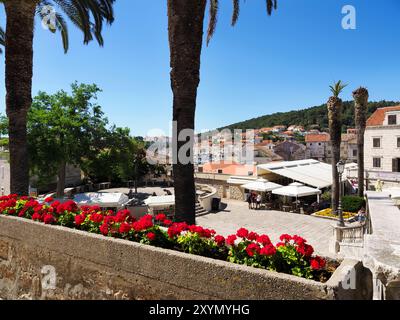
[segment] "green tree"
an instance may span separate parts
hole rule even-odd
[[[197,91],[200,80],[200,60],[202,48],[204,20],[207,0],[190,1],[184,0],[168,0],[168,22],[170,53],[171,83],[173,95],[173,120],[176,126],[173,135],[174,146],[173,151],[173,173],[175,193],[175,216],[177,220],[184,221],[191,224],[195,223],[195,190],[193,156],[193,135],[189,133],[185,140],[179,141],[178,136],[182,132],[194,130]],[[219,6],[219,0],[209,0],[210,17],[207,34],[207,44],[215,32]],[[240,8],[238,0],[233,0],[234,8],[232,18],[232,25],[235,25],[238,20]],[[188,145],[188,153],[190,157],[189,164],[178,157],[179,151],[185,150]],[[277,0],[267,0],[267,11],[270,15],[277,4]]]
[[[339,81],[330,87],[332,94],[327,103],[329,123],[329,129],[332,145],[332,208],[333,212],[337,213],[339,198],[339,176],[336,165],[340,160],[341,131],[342,125],[341,117],[342,111],[342,100],[338,97],[346,85]]]
[[[81,166],[84,160],[90,157],[104,147],[104,137],[107,132],[106,128],[107,122],[100,107],[96,102],[97,94],[101,90],[95,85],[75,84],[71,85],[72,91],[71,95],[62,90],[52,95],[41,91],[34,100],[28,116],[28,141],[31,169],[32,173],[37,174],[40,178],[41,183],[46,183],[57,174],[58,179],[57,186],[57,197],[63,197],[65,184],[65,172],[67,164]]]
[[[82,165],[82,169],[92,181],[97,182],[105,181],[105,180],[118,183],[124,181],[133,180],[137,181],[148,172],[149,166],[145,158],[146,154],[145,146],[144,142],[130,136],[130,132],[128,128],[120,128],[113,126],[105,135],[103,148],[97,152],[93,152],[86,157]]]
[[[68,49],[68,29],[64,16],[68,17],[73,23],[77,27],[83,32],[85,45],[95,38],[100,45],[103,45],[102,32],[104,21],[113,23],[113,5],[116,0],[0,0],[5,5],[6,19],[6,30],[4,40],[5,47],[6,109],[9,120],[10,155],[10,185],[12,193],[23,194],[28,194],[29,178],[27,132],[27,115],[32,103],[33,47],[34,29],[34,20],[36,13],[50,23],[49,30],[53,32],[60,31],[65,53]],[[53,22],[49,17],[48,6],[53,6],[56,11]]]

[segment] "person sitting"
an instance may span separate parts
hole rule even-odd
[[[357,221],[361,223],[363,223],[366,219],[366,214],[365,209],[363,206],[358,212],[357,217]]]

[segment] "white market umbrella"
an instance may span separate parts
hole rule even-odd
[[[73,199],[79,206],[88,205],[92,206],[97,205],[103,208],[119,208],[124,206],[129,200],[128,196],[122,193],[104,193],[90,192],[88,193],[84,193],[76,194]]]
[[[282,187],[281,185],[271,182],[265,179],[261,178],[253,182],[248,183],[241,186],[242,188],[247,189],[253,191],[264,192],[268,192]]]
[[[289,185],[278,189],[273,190],[272,193],[278,195],[298,198],[303,197],[314,195],[317,195],[319,201],[319,195],[321,194],[321,190],[309,187],[304,185],[300,183],[293,183]]]

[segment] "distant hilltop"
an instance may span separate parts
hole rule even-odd
[[[316,126],[323,130],[328,128],[328,123],[327,104],[321,105],[300,110],[285,112],[281,112],[262,116],[223,127],[222,127],[217,130],[228,129],[240,129],[244,130],[249,129],[257,129],[282,125],[288,127],[292,125],[296,125],[303,126],[306,130],[311,129]],[[343,104],[343,112],[342,116],[343,124],[343,131],[345,131],[349,128],[353,128],[355,126],[354,117],[354,101],[345,101]],[[370,102],[368,105],[368,117],[379,108],[397,105],[399,106],[400,102],[388,101],[383,100],[379,102]]]

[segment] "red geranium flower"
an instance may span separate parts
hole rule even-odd
[[[156,237],[155,233],[151,232],[150,232],[146,234],[146,236],[150,241],[154,241]]]
[[[257,233],[253,232],[249,232],[249,233],[247,237],[248,240],[253,241],[254,241],[259,237]]]
[[[255,240],[260,243],[264,246],[269,245],[267,244],[271,244],[271,242],[270,238],[266,235],[261,235]]]
[[[217,246],[221,247],[222,246],[225,244],[225,239],[223,236],[219,235],[216,235],[214,239],[217,244]]]
[[[130,225],[127,223],[123,223],[120,225],[119,232],[122,233],[128,233],[131,229],[131,225]]]
[[[253,257],[256,253],[260,253],[260,247],[259,245],[254,243],[250,243],[247,247],[246,250],[247,254],[251,257]]]
[[[36,212],[32,215],[32,220],[37,221],[41,221],[42,217],[42,215]]]
[[[271,244],[269,244],[265,246],[261,249],[260,253],[261,255],[270,256],[274,255],[276,252],[276,248]]]
[[[166,218],[163,222],[164,225],[166,226],[170,226],[173,222],[171,220],[167,219]]]
[[[280,240],[283,242],[290,242],[292,239],[293,238],[289,235],[287,234],[283,234],[280,236]]]
[[[54,219],[53,215],[49,214],[45,214],[44,218],[43,220],[45,224],[52,224],[56,222],[55,217]]]
[[[45,200],[46,203],[50,203],[54,201],[55,200],[51,197],[47,197]]]
[[[297,235],[294,235],[292,238],[296,244],[300,245],[306,243],[307,241],[303,238]]]
[[[166,215],[161,213],[161,214],[156,215],[155,220],[162,222],[167,218]]]
[[[300,245],[299,244],[296,248],[296,251],[302,255],[306,256],[304,257],[309,257],[313,254],[314,250],[312,246],[304,243]]]
[[[320,257],[318,256],[314,257],[316,258],[311,259],[310,264],[312,269],[315,270],[319,270],[325,267],[326,263],[326,261]]]
[[[228,245],[233,246],[235,242],[236,238],[237,239],[236,235],[231,235],[227,237],[226,242]]]
[[[82,213],[81,215],[76,215],[75,218],[75,224],[79,226],[85,221],[85,217]]]
[[[248,236],[249,232],[248,230],[244,228],[241,228],[237,231],[236,235],[241,238],[246,238]]]
[[[99,228],[101,233],[105,236],[107,236],[109,232],[109,228],[108,224],[104,223],[99,227],[101,228]]]

